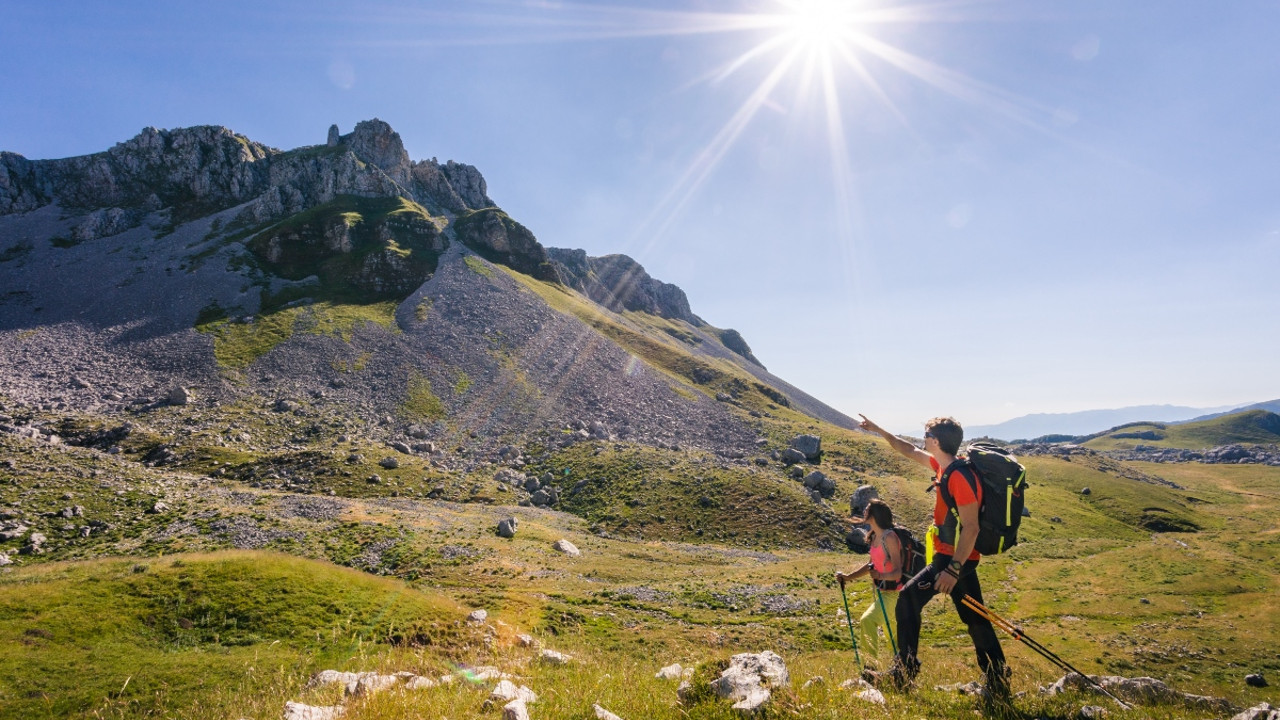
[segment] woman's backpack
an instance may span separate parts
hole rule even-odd
[[[903,550],[903,580],[913,577],[926,567],[926,552],[923,544],[909,529],[896,525],[893,529],[899,539]]]

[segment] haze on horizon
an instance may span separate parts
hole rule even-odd
[[[864,413],[893,430],[915,433],[924,418],[951,413],[967,424],[990,424],[1021,415],[1152,404],[1216,407],[1280,398],[1277,382],[1280,234],[1280,72],[1274,40],[1280,6],[1258,0],[1226,4],[1110,2],[823,2],[816,0],[607,4],[545,2],[227,3],[191,6],[152,2],[38,4],[0,0],[0,37],[11,58],[0,80],[0,147],[36,159],[100,152],[150,126],[222,125],[281,149],[323,142],[330,122],[349,132],[356,121],[379,116],[399,132],[413,158],[452,159],[479,167],[495,201],[548,245],[635,256],[653,276],[684,288],[696,313],[717,326],[737,328],[771,371],[848,414]]]

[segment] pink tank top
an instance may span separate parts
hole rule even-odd
[[[877,543],[870,549],[870,558],[873,566],[876,571],[883,574],[889,574],[898,570],[897,568],[890,568],[888,559],[886,555],[885,543],[886,537],[881,537]],[[892,534],[893,530],[886,530],[884,535]]]

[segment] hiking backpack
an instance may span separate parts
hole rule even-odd
[[[958,515],[954,499],[947,490],[947,482],[952,469],[962,462],[972,470],[982,485],[982,499],[979,509],[979,532],[974,550],[983,555],[994,555],[1006,551],[1017,544],[1017,533],[1022,517],[1027,485],[1025,468],[1005,449],[989,443],[971,443],[967,449],[966,457],[944,471],[939,486],[944,501],[951,512]]]
[[[925,568],[926,562],[926,550],[924,545],[909,529],[896,525],[893,529],[899,540],[902,547],[904,556],[902,576],[903,582],[913,577]]]
[[[891,581],[885,580],[877,580],[872,583],[881,590],[898,590],[901,584],[907,581],[923,570],[926,564],[925,559],[925,549],[923,543],[915,537],[909,529],[895,525],[892,529],[899,541],[902,552],[902,569],[900,579]]]

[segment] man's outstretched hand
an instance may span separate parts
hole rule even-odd
[[[872,421],[868,419],[863,415],[859,413],[858,417],[861,418],[859,425],[860,428],[869,432],[883,435],[885,432],[882,428]]]

